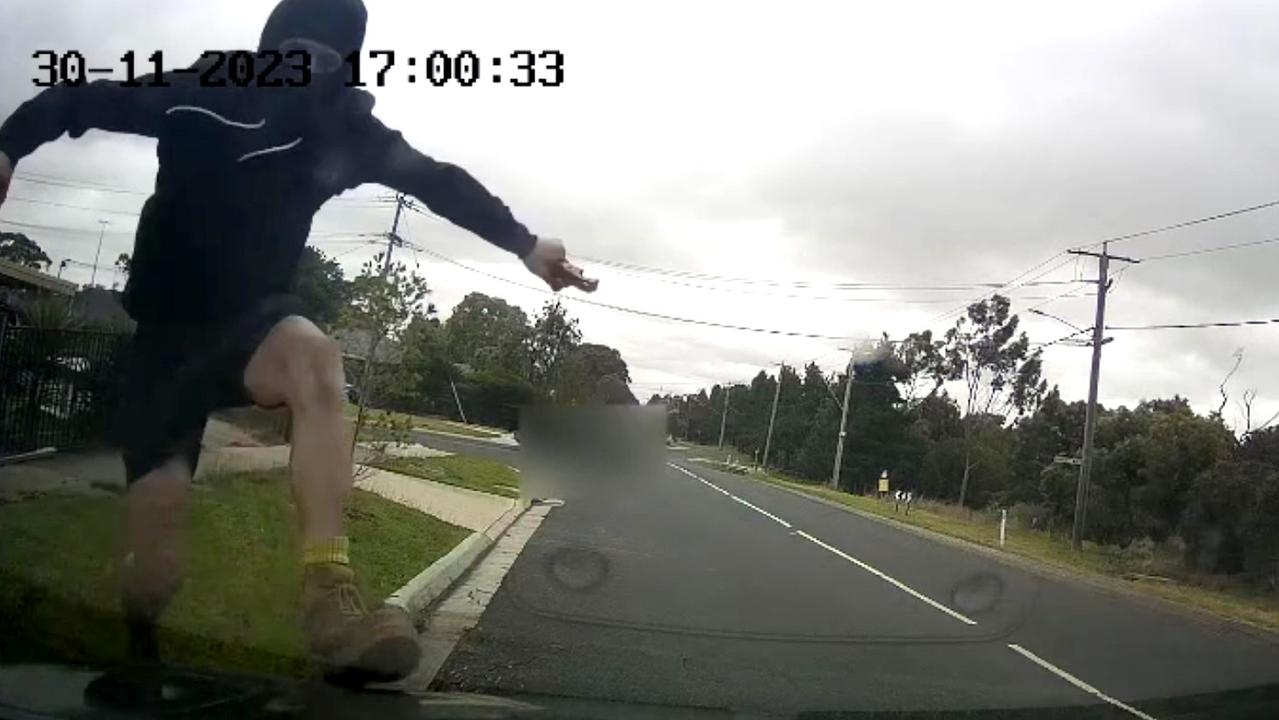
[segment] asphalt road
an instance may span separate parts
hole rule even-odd
[[[444,435],[417,430],[410,433],[412,441],[437,449],[458,454],[482,458],[512,465],[518,457],[518,446],[506,446],[480,439],[468,439],[453,435]]]
[[[464,638],[436,679],[439,689],[590,698],[651,705],[729,709],[741,714],[1024,709],[1071,708],[1056,717],[1271,717],[1279,697],[1279,641],[1064,579],[1049,579],[757,482],[691,465],[692,475],[671,466],[595,484],[595,491],[553,510],[517,561],[476,628]]]

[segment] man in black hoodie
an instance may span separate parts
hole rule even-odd
[[[293,485],[300,515],[304,552],[302,624],[312,652],[328,674],[349,681],[390,680],[405,676],[417,665],[418,649],[411,620],[398,608],[365,609],[349,565],[342,504],[352,484],[349,431],[343,418],[345,378],[338,345],[298,313],[289,289],[315,213],[330,198],[365,183],[379,183],[414,196],[439,215],[514,254],[555,291],[569,286],[596,289],[566,258],[562,244],[534,236],[467,172],[419,153],[372,115],[373,96],[344,85],[342,58],[362,47],[367,15],[361,0],[281,0],[267,21],[258,50],[308,53],[312,80],[304,87],[204,87],[197,73],[166,75],[170,87],[127,87],[108,81],[50,88],[20,107],[0,128],[0,203],[17,162],[44,143],[98,129],[157,138],[159,169],[154,192],[142,210],[124,303],[138,324],[118,430],[129,483],[123,605],[135,659],[156,658],[155,622],[182,583],[185,518],[203,429],[210,411],[236,405],[287,406],[293,418]]]

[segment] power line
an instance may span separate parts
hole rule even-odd
[[[1120,242],[1180,229],[1279,206],[1279,199],[1261,204],[1215,214],[1146,230],[1118,236],[1074,248],[1095,247],[1109,243]],[[930,323],[953,314],[974,302],[979,302],[1000,292],[998,291],[976,299],[962,307],[954,309],[935,318]],[[1008,283],[1005,287],[1013,285],[1020,278],[1051,262],[1063,252],[1059,252],[1055,255],[1033,267],[1021,276]],[[1048,273],[1044,272],[1032,279],[1037,279]],[[1054,270],[1062,266],[1059,264]]]
[[[1041,350],[1054,346],[1072,339],[1081,334],[1092,332],[1092,328],[1084,328],[1066,335],[1049,342],[1039,343],[1033,343],[1031,347]]]
[[[938,292],[959,291],[983,288],[1000,289],[1009,283],[980,282],[945,284],[921,284],[917,285],[882,282],[844,282],[822,283],[799,280],[776,280],[728,276],[691,271],[646,266],[588,256],[577,256],[583,262],[613,268],[626,275],[635,276],[654,275],[650,279],[672,285],[717,292],[745,294],[792,299],[843,302],[874,302],[916,304],[949,304],[952,300],[894,298],[850,298],[770,293],[744,290],[739,288],[711,286],[684,281],[684,279],[774,287],[825,289],[852,291],[915,291]],[[1057,280],[1044,281],[1033,278],[1019,285],[1023,287],[1070,284],[1075,281]],[[409,210],[433,220],[439,220],[433,214],[412,205]],[[1024,299],[1046,299],[1041,296]]]
[[[372,246],[380,246],[380,242],[372,240],[368,240],[360,245],[348,250],[336,254],[330,257],[330,259],[335,260],[345,257],[354,253]]]
[[[765,292],[734,288],[710,286],[655,277],[652,280],[666,284],[720,293],[805,301],[855,303],[882,303],[912,305],[946,305],[954,303],[954,299],[898,297],[872,297],[813,295]],[[941,290],[944,288],[932,288],[922,287],[906,288],[901,290]],[[1029,300],[1045,300],[1047,296],[1028,296],[1020,299]],[[1062,285],[1064,281],[1052,281],[1044,284]],[[895,288],[868,288],[866,290],[890,290]],[[960,289],[972,289],[968,286]]]
[[[1064,250],[1057,253],[1020,274],[994,291],[975,298],[961,305],[930,319],[929,324],[962,312],[975,303],[982,302],[999,294],[1013,290],[1021,286],[1016,283],[1037,270],[1065,254]],[[1074,260],[1068,255],[1063,261],[1023,282],[1029,282],[1037,280],[1057,270]]]
[[[549,290],[535,287],[477,269],[426,248],[416,247],[422,252],[437,259],[491,279],[538,293],[556,296],[568,301],[648,318],[657,320],[722,329],[790,337],[831,340],[863,339],[847,336],[839,336],[746,326],[676,316],[610,304],[577,297],[560,295]]]
[[[84,228],[72,228],[42,224],[0,219],[0,224],[9,225],[48,232],[81,233],[97,236],[101,230],[92,230]],[[106,234],[121,235],[130,235],[133,231],[113,231],[109,230]]]
[[[375,237],[382,237],[380,233],[337,232],[313,233],[308,237],[308,241],[322,241],[314,244],[331,244],[353,242],[365,242],[360,238]],[[53,232],[98,235],[101,230],[93,230],[85,228],[77,228],[39,223],[29,223],[4,219],[0,219],[0,224],[8,225],[46,232]],[[109,230],[106,234],[121,235],[134,235],[134,230]]]
[[[658,275],[661,282],[690,287],[731,292],[745,292],[731,288],[722,288],[674,281],[665,278],[684,278],[704,281],[782,287],[851,290],[959,291],[981,288],[999,288],[1003,283],[989,282],[914,285],[882,282],[837,282],[823,283],[799,280],[779,280],[738,277],[637,265],[582,255],[581,261],[613,268],[626,275]],[[1049,281],[1037,284],[1064,284],[1065,281]]]
[[[69,178],[42,173],[23,171],[14,174],[15,179],[35,184],[47,186],[145,197],[152,195],[153,191],[120,187],[107,184]],[[379,197],[358,197],[334,198],[333,202],[348,204],[361,204],[370,208],[389,207],[391,203]]]
[[[1025,308],[1025,311],[1030,312],[1038,309],[1058,300],[1074,297],[1084,297],[1093,295],[1093,293],[1076,294],[1082,289],[1078,286],[1087,282],[1085,281],[1072,281],[1075,286],[1058,295],[1052,296],[1032,306]],[[1018,300],[1028,300],[1033,298],[1022,297]]]
[[[1171,323],[1163,324],[1106,326],[1106,330],[1124,331],[1166,330],[1171,329],[1199,329],[1229,327],[1260,326],[1279,323],[1279,318],[1268,319],[1196,323]]]
[[[131,211],[115,210],[85,206],[23,197],[9,196],[6,200],[11,201],[23,202],[61,208],[95,212],[96,213],[122,215],[134,217],[139,217],[140,213]]]
[[[38,185],[71,189],[88,190],[99,192],[137,196],[145,196],[151,194],[143,191],[95,185],[32,177],[24,173],[15,173],[14,178],[20,181]]]
[[[1112,243],[1121,242],[1210,222],[1279,206],[1279,199],[1261,204],[1224,212],[1147,230],[1121,235],[1079,247],[1094,247],[1108,242]]]
[[[820,302],[927,304],[942,305],[954,303],[953,299],[895,297],[869,297],[814,295],[770,292],[728,287],[714,286],[681,281],[659,276],[645,279],[675,286],[720,293]],[[829,289],[841,289],[847,291],[937,291],[950,292],[968,290],[979,287],[994,287],[994,284],[983,284],[947,286],[893,286],[885,284],[873,285],[869,283],[863,286],[840,288],[833,285]],[[1070,281],[1048,281],[1032,284],[1037,285],[1057,285],[1066,284]],[[642,278],[640,274],[622,272],[628,277]],[[1029,297],[1024,299],[1045,299],[1042,297]]]
[[[1267,239],[1223,245],[1202,247],[1190,250],[1151,256],[1142,258],[1142,262],[1148,262],[1213,253],[1270,244],[1279,242],[1279,237]]]

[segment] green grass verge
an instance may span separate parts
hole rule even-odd
[[[1003,551],[1030,559],[1059,570],[1122,581],[1126,588],[1224,618],[1238,621],[1273,631],[1279,631],[1279,595],[1232,578],[1190,574],[1173,562],[1164,562],[1153,568],[1150,564],[1123,554],[1121,550],[1085,543],[1084,551],[1074,552],[1065,537],[1052,537],[1041,531],[1014,528],[1010,524]],[[887,518],[992,548],[999,548],[997,521],[984,513],[972,513],[951,505],[933,502],[918,503],[909,514],[894,511],[892,501],[837,491],[828,487],[777,474],[749,473],[748,477],[836,502],[862,512]],[[1133,575],[1155,575],[1168,577],[1172,582],[1132,580]]]
[[[436,417],[415,415],[393,412],[392,415],[397,418],[407,418],[412,421],[414,428],[422,430],[463,435],[470,437],[490,439],[500,437],[504,431],[493,428],[462,423]],[[345,409],[345,416],[354,419],[357,415],[358,409],[355,405],[348,403]],[[383,412],[383,411],[366,409],[366,419],[369,412]],[[364,439],[363,432],[360,439]]]
[[[296,676],[310,673],[297,618],[301,573],[295,514],[285,473],[269,472],[210,478],[197,484],[190,520],[189,570],[186,584],[163,619],[162,652],[170,662],[221,669]],[[124,632],[117,612],[124,509],[122,497],[49,496],[0,506],[0,614],[5,630],[0,635],[0,657],[99,663],[124,658]],[[347,507],[348,532],[352,539],[352,561],[369,600],[381,600],[463,540],[469,532],[361,490],[353,492]]]
[[[506,497],[519,498],[519,474],[506,465],[484,459],[458,456],[435,458],[390,457],[372,462],[374,466],[390,471]]]

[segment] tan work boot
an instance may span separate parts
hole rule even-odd
[[[349,567],[338,564],[316,564],[306,566],[302,603],[303,630],[314,658],[321,666],[325,677],[335,683],[358,685],[374,682],[390,682],[404,678],[416,669],[420,652],[414,625],[405,610],[395,607],[382,607],[370,613],[365,607],[355,582],[355,574]]]

